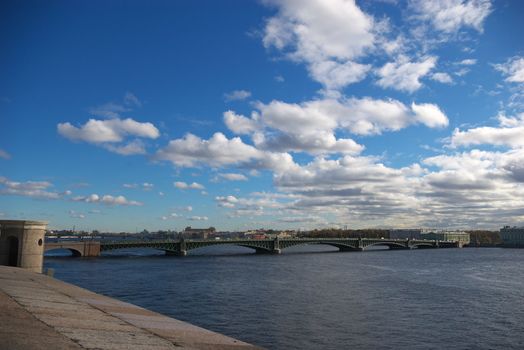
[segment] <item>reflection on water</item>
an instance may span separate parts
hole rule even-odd
[[[45,266],[55,268],[55,277],[243,340],[272,349],[524,349],[524,250],[508,249],[448,249],[401,251],[337,252],[332,247],[322,246],[295,247],[286,249],[282,255],[255,255],[249,248],[217,246],[198,249],[185,258],[166,256],[155,250],[125,250],[110,252],[99,258],[45,258]]]

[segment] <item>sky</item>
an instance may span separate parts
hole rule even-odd
[[[202,1],[7,1],[0,3],[0,219],[48,220],[50,228],[106,231],[181,230],[185,227],[215,227],[219,230],[278,229],[310,229],[328,227],[369,228],[411,227],[497,229],[505,225],[524,225],[524,2],[517,0],[326,0]]]

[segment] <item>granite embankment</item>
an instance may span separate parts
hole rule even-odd
[[[256,347],[240,341],[130,304],[107,297],[44,275],[13,267],[0,266],[0,349],[11,349],[15,350],[34,349],[152,349],[156,350],[173,349],[256,349]]]

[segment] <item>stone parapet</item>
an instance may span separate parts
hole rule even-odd
[[[49,277],[19,268],[0,266],[0,325],[0,349],[15,349],[19,350],[32,349],[153,349],[157,350],[178,349],[191,349],[202,350],[206,349],[239,350],[258,349],[255,346],[145,309],[134,305],[101,295]]]

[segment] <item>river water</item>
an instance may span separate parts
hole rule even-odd
[[[270,349],[524,349],[524,249],[479,248],[394,251],[335,252],[329,247],[316,246],[288,248],[280,255],[254,255],[246,247],[205,247],[184,258],[160,255],[155,250],[128,250],[115,252],[98,258],[45,257],[44,267],[55,269],[55,278],[122,300]]]

